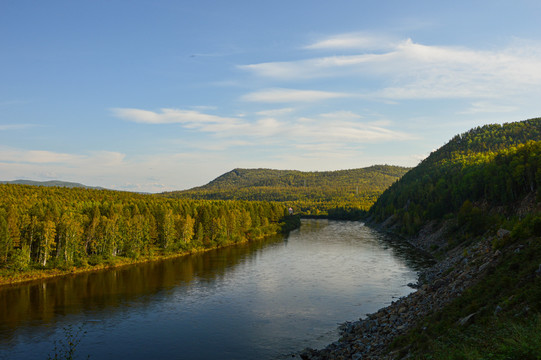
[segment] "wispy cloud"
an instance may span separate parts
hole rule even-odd
[[[266,89],[246,94],[241,99],[245,101],[253,102],[274,103],[286,103],[309,102],[313,102],[338,98],[350,97],[352,95],[345,93],[324,91],[312,90],[282,89],[284,88],[275,88],[271,89]]]
[[[164,108],[160,113],[151,111],[132,108],[113,108],[112,111],[115,116],[140,123],[155,124],[172,124],[176,123],[181,124],[187,124],[218,123],[231,121],[235,119],[212,115],[193,110],[184,110]]]
[[[515,106],[512,106],[499,104],[495,104],[490,102],[484,101],[478,101],[480,102],[475,102],[471,104],[470,108],[464,111],[461,111],[460,114],[469,114],[490,113],[498,113],[511,112],[519,109]]]
[[[40,164],[52,164],[79,165],[94,163],[95,164],[100,164],[104,166],[113,166],[121,164],[124,161],[125,155],[121,153],[108,151],[94,151],[87,154],[74,154],[57,152],[45,150],[31,150],[6,147],[0,147],[0,162],[15,163]]]
[[[331,141],[348,142],[376,142],[398,140],[409,140],[414,137],[408,134],[389,129],[390,123],[361,121],[363,117],[350,111],[338,111],[330,113],[325,113],[311,117],[299,117],[291,116],[291,112],[288,108],[277,110],[273,112],[259,112],[250,117],[234,118],[221,118],[201,113],[196,118],[213,120],[198,123],[192,120],[188,121],[184,118],[185,110],[167,111],[163,109],[159,112],[135,109],[115,109],[115,114],[123,119],[140,123],[142,118],[149,124],[168,124],[175,123],[187,128],[211,133],[222,138],[222,143],[228,143],[237,146],[252,146],[254,138],[264,139],[269,142],[280,143],[292,141],[299,143],[305,143],[316,142],[323,143]],[[177,118],[174,114],[179,114]]]
[[[241,120],[233,117],[222,117],[193,110],[185,110],[164,108],[157,112],[146,110],[131,108],[113,108],[111,110],[114,116],[133,122],[145,124],[179,124],[187,128],[200,130],[207,132],[221,132],[226,131],[237,130],[244,125]]]
[[[343,78],[374,79],[379,82],[369,95],[375,98],[393,99],[446,98],[495,98],[528,91],[534,89],[538,91],[541,80],[541,46],[523,41],[517,41],[510,46],[491,50],[480,50],[461,47],[427,45],[416,43],[410,39],[397,42],[382,39],[377,36],[346,34],[324,39],[306,47],[308,49],[328,50],[345,49],[370,49],[358,54],[309,58],[304,60],[258,63],[239,67],[258,76],[281,81],[289,81],[328,78],[339,79]],[[377,44],[382,44],[377,51],[373,51]]]
[[[7,162],[32,163],[40,164],[53,163],[75,163],[82,160],[81,156],[64,153],[60,153],[43,150],[23,150],[5,147],[0,149],[0,162]]]
[[[18,130],[30,128],[35,126],[37,125],[29,124],[6,124],[4,125],[0,125],[0,131],[13,130]]]
[[[256,114],[260,116],[280,116],[294,112],[296,110],[293,108],[280,108],[278,109],[262,110],[257,112]]]
[[[343,49],[366,50],[376,50],[391,49],[396,46],[397,40],[385,35],[360,32],[356,32],[354,33],[348,33],[331,36],[319,40],[312,44],[305,46],[305,49],[316,50],[332,50]]]

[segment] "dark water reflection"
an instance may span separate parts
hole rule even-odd
[[[425,260],[408,247],[392,241],[357,222],[341,222],[321,220],[305,220],[300,229],[285,237],[274,237],[261,242],[231,247],[200,254],[106,271],[82,274],[0,289],[0,359],[44,359],[51,353],[53,340],[64,338],[62,328],[71,324],[83,324],[86,332],[78,349],[80,354],[96,359],[119,358],[143,359],[150,358],[194,359],[265,359],[278,358],[305,347],[320,347],[335,339],[337,323],[355,319],[390,303],[394,299],[412,291],[405,285],[416,280],[416,271],[426,265]]]

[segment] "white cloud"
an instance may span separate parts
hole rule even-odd
[[[276,116],[280,116],[294,112],[296,110],[293,108],[282,108],[278,109],[275,109],[258,111],[256,114],[262,116],[272,116],[270,117]]]
[[[118,152],[104,151],[96,151],[85,154],[75,154],[55,152],[46,150],[31,150],[6,147],[0,147],[0,162],[11,163],[44,165],[53,164],[62,164],[68,166],[76,166],[99,165],[104,167],[121,165],[124,161],[126,155]]]
[[[288,62],[271,62],[238,66],[240,69],[249,71],[258,76],[283,80],[289,80],[308,79],[330,77],[343,75],[343,70],[339,69],[355,66],[358,66],[375,62],[382,55],[374,54],[367,54],[363,55],[355,55],[333,56],[303,60]]]
[[[359,115],[353,112],[349,111],[336,111],[336,112],[321,114],[320,116],[324,118],[335,119],[359,119],[363,118]]]
[[[538,92],[541,81],[541,45],[517,41],[509,47],[490,50],[479,50],[462,47],[423,45],[408,39],[401,42],[393,42],[387,41],[380,52],[373,51],[360,54],[322,57],[294,61],[272,62],[246,65],[239,67],[259,76],[277,80],[289,81],[328,78],[337,79],[358,78],[361,86],[363,79],[368,78],[380,82],[370,89],[370,97],[388,99],[451,98],[495,98],[524,93],[534,90]],[[322,40],[309,46],[308,49],[327,49],[332,50],[345,48],[350,49],[365,44],[380,43],[379,37],[358,37],[348,34]]]
[[[350,94],[334,92],[311,90],[303,90],[291,89],[276,88],[272,89],[267,89],[246,94],[242,98],[242,100],[252,102],[277,103],[313,102],[337,98],[342,98],[351,96]]]
[[[360,122],[341,120],[330,120],[326,115],[321,118],[310,119],[306,118],[292,125],[289,134],[301,143],[304,141],[324,143],[337,141],[347,145],[350,143],[373,143],[389,141],[401,141],[415,139],[412,135],[405,133],[391,130],[383,127]]]
[[[497,113],[512,112],[518,110],[517,106],[513,106],[497,104],[485,101],[478,101],[480,102],[475,102],[471,104],[470,108],[466,110],[458,113],[463,114],[469,114],[490,113]]]
[[[77,155],[40,150],[23,150],[6,147],[2,147],[0,150],[0,162],[7,162],[32,163],[38,164],[57,163],[77,163],[83,159],[81,156]]]
[[[285,116],[284,120],[277,116],[266,116],[256,120],[251,120],[247,117],[239,118],[221,118],[209,116],[217,121],[197,123],[185,121],[182,115],[176,120],[172,114],[185,114],[183,110],[166,111],[162,109],[161,113],[144,110],[130,109],[124,112],[117,108],[117,113],[121,113],[124,119],[139,122],[139,114],[144,114],[144,119],[150,119],[149,124],[162,124],[177,123],[187,128],[209,133],[221,138],[220,143],[237,146],[251,146],[255,137],[270,143],[297,142],[318,142],[322,143],[330,141],[376,142],[396,140],[412,140],[412,135],[388,129],[392,125],[388,122],[365,122],[360,115],[350,111],[338,111],[330,113],[324,113],[314,117],[295,117],[289,116],[289,111],[276,111],[277,115]],[[326,97],[336,93],[314,94],[309,91],[285,90],[277,98],[293,92],[298,98],[304,96]],[[158,120],[165,114],[168,120]],[[206,114],[199,113],[201,118],[207,118]],[[259,111],[256,115],[262,115]],[[213,149],[218,145],[214,144]]]
[[[161,113],[152,112],[152,111],[130,108],[113,108],[112,111],[115,116],[140,123],[153,124],[186,124],[195,126],[196,124],[211,123],[217,123],[234,122],[236,119],[207,114],[193,110],[182,110],[165,108],[161,109]]]
[[[328,37],[318,41],[305,47],[306,49],[317,50],[353,49],[357,50],[361,50],[365,49],[370,50],[387,49],[392,48],[396,45],[396,41],[388,36],[365,33],[347,33]]]

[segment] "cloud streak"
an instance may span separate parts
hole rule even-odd
[[[9,163],[44,164],[63,164],[73,166],[93,163],[105,166],[115,166],[120,164],[124,161],[125,155],[119,152],[103,151],[94,151],[87,154],[75,154],[55,152],[46,150],[30,150],[7,147],[0,147],[0,162]]]
[[[518,41],[513,46],[492,50],[476,50],[463,47],[425,45],[416,43],[410,39],[397,42],[376,36],[346,34],[321,40],[305,47],[310,50],[349,50],[354,49],[369,50],[358,54],[309,58],[303,60],[259,63],[240,66],[241,69],[260,77],[290,82],[298,80],[358,78],[361,85],[363,79],[375,79],[379,84],[367,95],[374,98],[395,99],[468,98],[495,98],[536,89],[541,81],[541,46]]]
[[[284,103],[315,102],[325,100],[349,97],[352,95],[345,93],[324,91],[310,90],[284,89],[282,88],[276,88],[272,89],[266,89],[246,94],[240,99],[250,102],[275,103]]]
[[[337,50],[341,49],[368,50],[382,50],[391,49],[396,46],[397,41],[388,36],[359,32],[349,33],[327,37],[304,47],[305,49],[314,50]]]
[[[202,113],[198,113],[188,121],[184,116],[187,111],[179,110],[163,109],[159,112],[137,109],[126,109],[116,108],[113,113],[124,120],[155,125],[164,124],[178,124],[185,128],[210,133],[217,137],[226,138],[230,140],[225,142],[237,146],[251,146],[255,137],[269,142],[280,143],[292,141],[299,143],[307,143],[335,141],[342,142],[377,142],[399,140],[409,140],[414,138],[408,134],[391,130],[380,124],[361,121],[362,117],[350,111],[339,111],[321,114],[313,117],[295,117],[291,115],[292,111],[291,107],[272,111],[262,111],[255,114],[250,118],[224,118]],[[199,122],[194,119],[205,119]]]

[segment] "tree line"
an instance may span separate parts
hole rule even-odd
[[[80,267],[113,261],[117,258],[136,258],[193,251],[255,239],[278,232],[287,224],[293,226],[287,216],[287,210],[282,204],[263,202],[191,200],[187,199],[168,199],[161,197],[125,192],[76,188],[42,187],[7,184],[0,184],[0,268],[18,271],[31,267],[46,268],[59,268]]]

